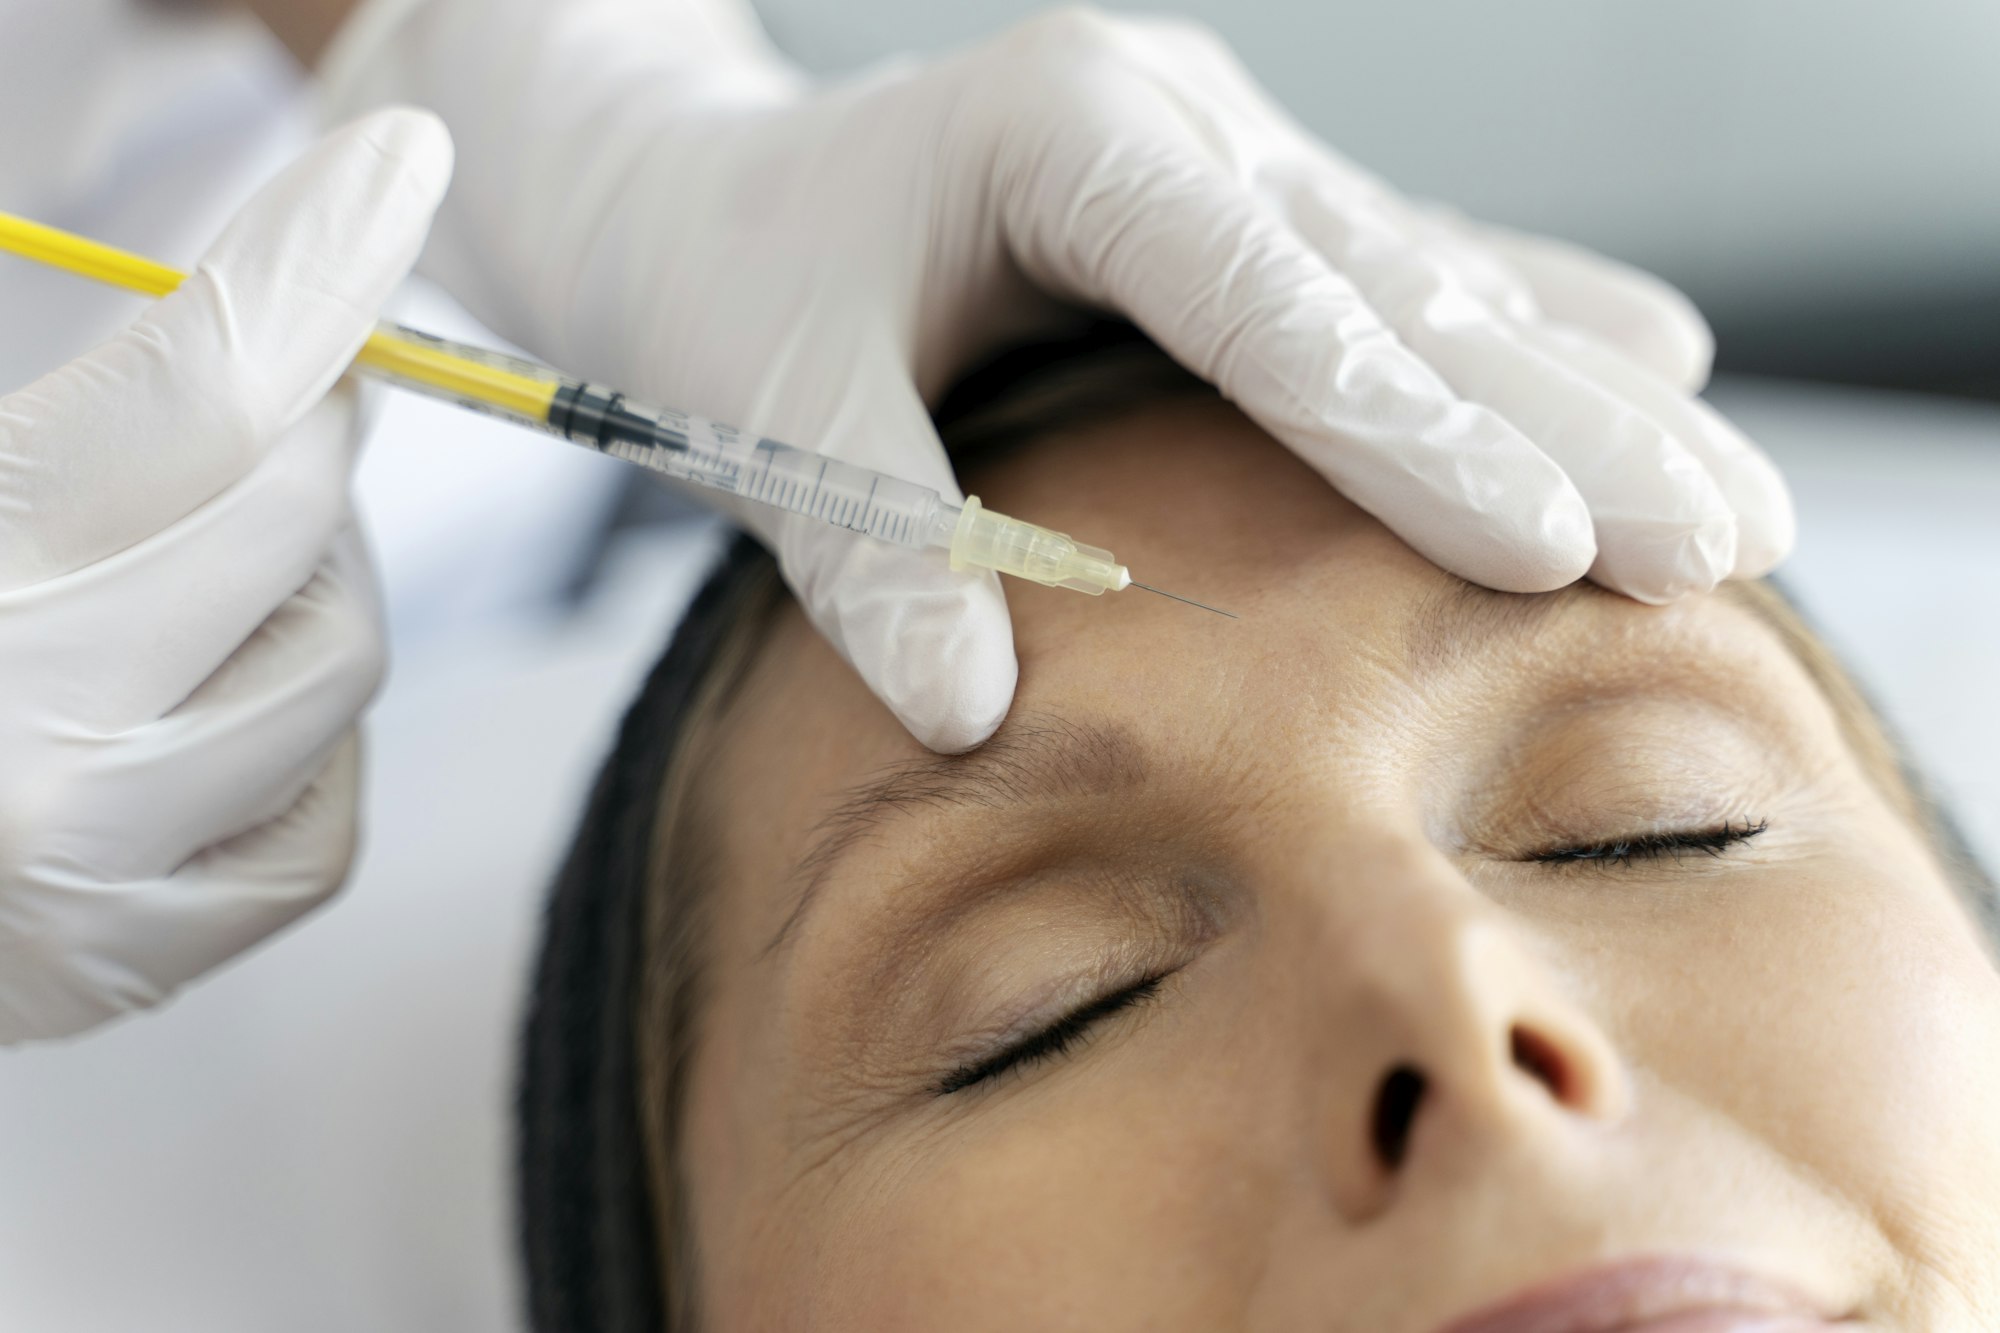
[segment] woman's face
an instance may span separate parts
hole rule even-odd
[[[982,752],[945,759],[921,751],[792,611],[778,625],[732,709],[709,795],[720,820],[722,886],[684,1146],[707,1319],[714,1328],[1348,1330],[1427,1333],[1540,1285],[1549,1301],[1477,1326],[1481,1333],[1584,1333],[1702,1305],[1714,1322],[1659,1323],[1659,1331],[1821,1328],[1806,1312],[1872,1329],[2000,1328],[2000,980],[1932,857],[1857,768],[1824,701],[1768,629],[1724,595],[1652,609],[1586,588],[1536,598],[1485,593],[1443,576],[1222,405],[1183,402],[1040,444],[981,476],[986,503],[1110,547],[1147,579],[1238,613],[1231,621],[1135,591],[1099,598],[1009,584],[1022,674],[1010,720]],[[1732,1323],[1718,1309],[1790,1312],[1799,1322]]]

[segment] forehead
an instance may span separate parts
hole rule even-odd
[[[1006,584],[1021,672],[1016,702],[998,739],[1061,722],[1087,725],[1165,760],[1184,784],[1296,780],[1303,769],[1367,755],[1383,774],[1415,751],[1453,743],[1426,704],[1449,682],[1468,726],[1503,704],[1511,679],[1532,674],[1537,655],[1560,654],[1571,676],[1662,670],[1667,659],[1739,670],[1775,645],[1716,597],[1646,608],[1584,585],[1539,598],[1486,593],[1445,574],[1413,552],[1225,404],[1198,399],[1158,405],[1087,429],[1056,433],[967,477],[988,505],[1111,549],[1140,579],[1229,609],[1235,621],[1132,590],[1097,598],[1010,581]],[[792,880],[850,791],[879,776],[933,763],[795,610],[786,609],[732,708],[716,780],[724,855],[734,878],[756,885]]]

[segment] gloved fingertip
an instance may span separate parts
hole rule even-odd
[[[1686,297],[1662,284],[1664,294],[1652,317],[1630,330],[1623,342],[1628,355],[1684,392],[1697,393],[1709,382],[1715,351],[1714,334]]]
[[[1739,579],[1754,579],[1763,577],[1779,566],[1790,554],[1795,543],[1796,528],[1792,523],[1766,519],[1753,529],[1746,525],[1740,528],[1739,544],[1736,561],[1730,576]]]
[[[399,105],[371,113],[352,123],[351,133],[405,169],[419,196],[434,206],[447,189],[455,162],[455,150],[451,136],[443,120],[430,110]]]
[[[1709,382],[1715,354],[1714,334],[1694,302],[1675,286],[1644,270],[1617,265],[1617,271],[1629,286],[1629,303],[1623,311],[1604,311],[1605,326],[1596,331],[1629,358],[1687,394],[1697,393]]]
[[[911,712],[897,710],[899,719],[917,740],[928,749],[941,754],[961,754],[977,748],[994,734],[1004,720],[1011,706],[1013,690],[1011,679],[1002,688],[971,691],[969,697],[936,711],[927,709]]]
[[[1623,523],[1604,536],[1598,558],[1588,575],[1597,584],[1646,604],[1664,605],[1689,595],[1706,593],[1730,575],[1736,565],[1737,521],[1728,511],[1711,511],[1685,523]]]
[[[1532,541],[1525,543],[1520,556],[1524,564],[1518,581],[1534,583],[1534,588],[1501,589],[1507,591],[1543,591],[1566,586],[1584,577],[1598,556],[1598,545],[1588,506],[1581,495],[1569,491],[1540,507]]]
[[[1429,527],[1413,539],[1408,531],[1401,535],[1435,564],[1475,584],[1505,593],[1537,593],[1555,590],[1585,577],[1599,556],[1589,508],[1573,489],[1566,488],[1539,501],[1523,503],[1519,496],[1492,497],[1498,504],[1463,521]]]
[[[1783,562],[1795,545],[1797,533],[1796,513],[1788,487],[1775,467],[1759,454],[1753,465],[1759,475],[1751,498],[1738,504],[1738,541],[1735,564],[1731,577],[1745,580],[1762,577]]]
[[[992,735],[1010,708],[1018,675],[1010,617],[998,579],[991,571],[952,572],[933,553],[889,546],[837,532],[804,530],[796,541],[780,542],[781,566],[808,617],[913,736],[931,750],[949,754],[971,749]]]
[[[897,654],[896,667],[869,681],[907,729],[926,748],[945,755],[971,751],[991,737],[1005,719],[1013,700],[1019,672],[1009,624],[997,633],[983,607],[971,606],[962,625],[938,627],[944,632],[934,636],[915,636],[908,653]],[[999,611],[1004,621],[1004,602]]]
[[[1658,377],[1686,393],[1698,393],[1709,381],[1715,353],[1714,333],[1692,300],[1677,288],[1654,274],[1580,251],[1599,275],[1595,299],[1584,292],[1571,293],[1573,307],[1567,312],[1579,324]]]

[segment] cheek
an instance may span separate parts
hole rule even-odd
[[[1916,1272],[1963,1280],[2000,1242],[2000,1063],[2000,983],[1941,883],[1911,847],[1907,855],[1863,853],[1784,875],[1758,887],[1756,902],[1692,938],[1663,941],[1679,959],[1702,959],[1673,977],[1640,1025],[1637,1053],[1681,1092],[1719,1111],[1790,1164],[1872,1217]],[[1899,830],[1882,830],[1879,846],[1895,846]]]
[[[1830,1090],[1823,1102],[1809,1104],[1810,1145],[1820,1160],[1870,1200],[1890,1237],[1921,1271],[1951,1276],[1961,1285],[1973,1272],[1986,1275],[1988,1300],[2000,1299],[2000,1274],[1991,1265],[2000,1248],[2000,1060],[2000,981],[1945,902],[1915,907],[1906,893],[1873,919],[1858,921],[1839,937],[1850,978],[1815,1029],[1798,1037],[1811,1056],[1806,1078]]]
[[[1196,1087],[1183,1069],[1120,1079],[1107,1068],[1073,1080],[1056,1077],[975,1108],[947,1134],[892,1149],[900,1159],[836,1202],[825,1233],[835,1238],[806,1280],[818,1327],[873,1330],[1208,1329],[1235,1325],[1264,1258],[1277,1178],[1245,1140],[1261,1111],[1241,1088]]]

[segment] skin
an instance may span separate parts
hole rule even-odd
[[[1022,675],[1014,712],[984,759],[925,755],[793,611],[785,613],[728,712],[713,786],[723,881],[684,1143],[708,1328],[1428,1330],[1531,1284],[1636,1255],[1702,1255],[1783,1280],[1862,1329],[1992,1330],[2000,1317],[2000,978],[1937,864],[1848,755],[1828,708],[1773,636],[1725,594],[1652,609],[1587,588],[1535,599],[1471,591],[1418,557],[1222,404],[1174,403],[1038,444],[976,475],[986,503],[1107,545],[1147,578],[1239,613],[1232,622],[1133,591],[1101,599],[1010,583]],[[1065,1054],[941,1096],[950,1074],[1090,1000],[1166,971],[1153,998],[1108,1016]],[[1723,852],[1617,863],[1526,860],[1635,833],[1714,828],[1769,825]],[[1401,1065],[1426,1080],[1399,1161],[1386,1161],[1370,1130],[1386,1074]],[[893,802],[858,823],[841,803],[888,774]]]
[[[360,0],[236,0],[240,5],[256,14],[303,67],[314,67],[337,31]]]

